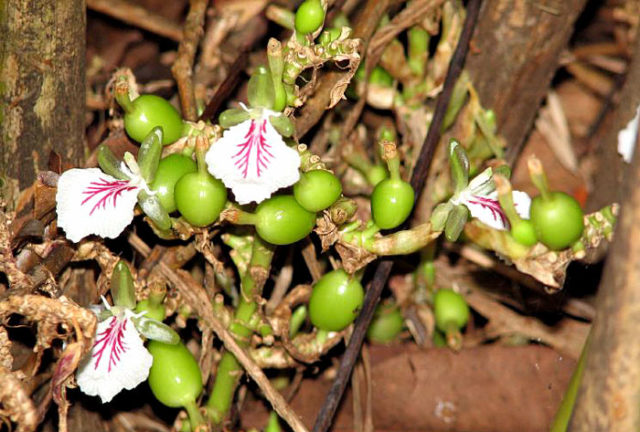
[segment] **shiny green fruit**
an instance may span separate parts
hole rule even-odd
[[[342,192],[342,185],[336,176],[329,172],[324,170],[313,170],[302,174],[299,181],[294,185],[293,190],[294,196],[297,202],[305,209],[310,212],[318,212],[331,206],[340,196]]]
[[[304,34],[313,33],[321,27],[325,17],[325,13],[320,0],[305,0],[299,7],[295,15],[295,27],[297,33]]]
[[[372,321],[367,332],[367,336],[370,341],[377,343],[388,343],[394,340],[402,331],[404,324],[404,319],[400,310],[395,304],[380,304],[377,307]]]
[[[325,274],[313,287],[309,303],[309,316],[312,323],[321,330],[332,331],[341,331],[353,322],[360,312],[364,298],[364,291],[359,281],[348,275],[342,268]]]
[[[181,117],[177,110],[166,100],[156,95],[146,94],[148,95],[142,95],[131,102],[133,109],[124,114],[124,123],[127,134],[134,140],[141,143],[154,127],[159,126],[163,128],[163,136],[162,143],[165,145],[170,144],[178,140],[182,136],[183,122]]]
[[[515,241],[525,246],[531,246],[535,245],[538,241],[533,223],[529,220],[521,220],[516,223],[512,224],[510,232]]]
[[[257,208],[255,213],[257,217],[255,225],[257,231],[261,238],[270,243],[277,245],[284,245],[294,243],[302,239],[311,233],[315,225],[316,216],[314,212],[309,212],[299,205],[293,196],[287,195],[273,197],[262,202]]]
[[[570,246],[581,237],[584,227],[584,214],[579,204],[574,198],[563,192],[551,192],[546,200],[541,196],[535,197],[532,202],[530,212],[530,219],[535,229],[538,240],[550,249],[555,250],[565,249]]]
[[[414,202],[414,192],[410,184],[401,180],[387,179],[377,184],[371,196],[371,208],[373,219],[377,226],[383,229],[392,229],[402,224],[410,214],[413,208]]]
[[[164,208],[168,213],[172,213],[177,209],[174,196],[174,192],[175,186],[179,179],[186,174],[196,172],[197,170],[197,165],[191,158],[180,154],[171,154],[160,161],[154,180],[150,185],[150,189],[158,193],[156,195]]]
[[[176,183],[174,193],[176,205],[177,209],[185,220],[194,226],[203,227],[209,225],[215,221],[224,207],[227,199],[227,190],[222,182],[208,174],[204,173],[195,172],[186,174]]]
[[[440,289],[434,293],[433,304],[433,310],[437,329],[445,333],[450,331],[451,325],[459,329],[463,328],[469,320],[470,315],[470,311],[467,303],[463,296],[456,292],[450,289]]]
[[[148,379],[149,385],[156,399],[167,406],[177,408],[193,402],[199,395],[203,389],[200,369],[196,360],[182,342],[172,345],[150,340],[147,348],[153,357],[153,362]]]

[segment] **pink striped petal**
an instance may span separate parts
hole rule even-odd
[[[508,220],[497,199],[497,193],[493,193],[485,196],[479,195],[471,195],[465,196],[462,202],[469,210],[472,217],[477,218],[482,222],[492,228],[500,230],[505,230],[508,226]]]
[[[210,173],[215,177],[221,179],[226,186],[232,190],[238,204],[259,203],[268,198],[277,190],[291,185],[299,181],[299,174],[300,158],[297,151],[287,146],[282,138],[268,120],[268,115],[273,114],[267,111],[262,117],[255,119],[249,119],[226,130],[222,138],[213,144],[206,155],[206,162]]]
[[[91,396],[99,396],[103,403],[109,402],[117,394],[124,389],[132,389],[147,379],[153,359],[150,353],[146,350],[140,337],[131,320],[132,312],[126,309],[122,314],[111,316],[98,324],[97,333],[91,353],[85,358],[76,375],[78,385],[81,391]]]
[[[128,181],[119,180],[102,172],[99,168],[89,169],[72,169],[64,172],[59,178],[56,199],[57,203],[58,225],[65,231],[66,237],[74,242],[78,242],[83,238],[92,234],[115,239],[131,222],[134,215],[134,209],[140,187]]]

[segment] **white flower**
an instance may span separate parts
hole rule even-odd
[[[467,187],[456,196],[451,198],[451,203],[456,205],[463,204],[469,209],[471,216],[477,218],[483,223],[494,229],[503,230],[508,229],[509,225],[507,217],[500,205],[492,178],[492,169],[488,168],[471,180]],[[522,219],[529,219],[531,199],[525,192],[517,191],[513,191],[512,194],[515,208]]]
[[[269,121],[269,117],[282,114],[265,109],[253,109],[251,118],[226,130],[222,138],[212,145],[206,155],[206,162],[210,173],[217,178],[221,179],[226,186],[232,190],[238,204],[247,204],[253,201],[258,203],[270,197],[276,190],[292,185],[299,180],[300,157],[297,151],[287,146],[282,138]]]
[[[618,152],[623,158],[625,162],[630,163],[634,153],[640,120],[640,104],[637,109],[635,117],[631,119],[625,128],[621,129],[618,133]]]
[[[114,396],[124,389],[132,389],[148,378],[149,372],[153,359],[151,355],[144,346],[131,318],[136,316],[131,310],[124,308],[108,307],[113,314],[98,324],[96,337],[91,352],[82,363],[76,375],[76,379],[81,392],[91,396],[99,396],[103,403],[111,401]]]
[[[137,200],[138,192],[142,189],[148,190],[146,183],[136,170],[129,170],[123,163],[121,168],[130,176],[131,180],[120,180],[106,174],[97,168],[81,169],[73,169],[63,172],[58,181],[56,199],[57,205],[58,225],[65,231],[66,237],[75,243],[88,235],[95,234],[102,237],[113,238],[117,237],[132,221]]]

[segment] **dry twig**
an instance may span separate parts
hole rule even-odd
[[[178,55],[171,69],[178,86],[182,110],[182,114],[185,119],[191,121],[196,121],[198,117],[193,78],[193,66],[196,53],[200,39],[204,33],[203,29],[206,10],[209,0],[191,0],[189,10],[184,27],[183,38],[178,49]]]
[[[148,10],[143,7],[124,0],[87,0],[87,7],[91,9],[123,21],[129,24],[168,38],[178,42],[182,40],[182,29],[178,24],[160,15],[154,13]]]

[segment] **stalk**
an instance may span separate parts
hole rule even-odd
[[[241,281],[241,293],[240,300],[235,312],[234,320],[229,328],[231,332],[237,339],[240,346],[245,347],[249,346],[249,339],[252,333],[250,323],[257,309],[255,299],[261,295],[264,284],[267,280],[274,252],[274,247],[263,241],[255,234],[252,249],[252,255],[246,271]],[[211,396],[207,403],[207,412],[212,422],[219,424],[229,412],[235,391],[243,371],[241,366],[233,355],[229,351],[225,351],[220,361]]]

